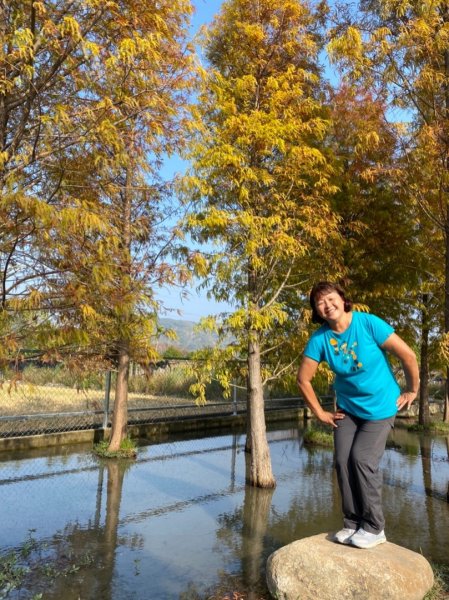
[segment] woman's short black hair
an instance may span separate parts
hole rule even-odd
[[[344,302],[344,308],[345,312],[350,312],[352,308],[352,301],[346,298],[344,290],[338,284],[327,281],[321,281],[314,285],[310,293],[310,303],[312,310],[312,322],[322,324],[327,321],[318,315],[316,308],[316,299],[320,296],[334,292],[338,293]]]

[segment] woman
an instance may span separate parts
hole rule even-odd
[[[352,311],[352,303],[346,298],[342,288],[331,282],[324,281],[314,285],[310,295],[313,321],[323,324],[311,337],[307,343],[297,377],[299,388],[307,404],[320,421],[333,427],[337,476],[342,500],[343,528],[335,534],[334,540],[340,543],[353,545],[360,548],[370,548],[386,541],[381,497],[382,481],[379,465],[397,410],[410,407],[417,395],[419,384],[419,371],[415,354],[385,321],[371,314]],[[320,404],[311,383],[321,361],[326,361],[335,375],[335,388],[337,400],[337,412],[324,411]],[[394,355],[401,361],[406,381],[406,390],[401,393],[386,356],[386,351]]]

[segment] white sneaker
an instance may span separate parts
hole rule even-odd
[[[335,542],[343,544],[350,544],[350,538],[356,533],[356,529],[346,528],[341,529],[341,530],[334,534],[333,539]]]
[[[355,534],[350,538],[349,543],[354,546],[359,548],[366,549],[374,547],[387,541],[385,534],[383,530],[378,534],[368,532],[362,528],[359,528]]]

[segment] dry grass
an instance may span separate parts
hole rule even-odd
[[[0,391],[2,415],[6,416],[27,414],[92,410],[103,405],[104,392],[96,390],[79,390],[53,385],[35,385],[30,383],[18,382],[12,385],[4,381]]]
[[[0,397],[1,415],[6,416],[29,415],[66,412],[103,411],[105,392],[105,373],[100,372],[76,374],[61,366],[55,368],[30,366],[19,373],[3,372],[4,381],[0,381]],[[156,370],[150,374],[135,374],[130,377],[129,386],[129,408],[168,408],[178,405],[195,406],[195,401],[188,391],[192,380],[185,365],[174,365]],[[209,399],[213,401],[222,400],[222,390],[211,386],[207,393]],[[112,405],[114,394],[114,376],[113,374],[110,399]]]
[[[58,385],[36,385],[24,382],[18,382],[12,385],[5,381],[0,388],[1,415],[7,416],[42,413],[102,410],[104,402],[104,391],[89,389],[79,390]],[[193,398],[188,398],[169,396],[157,396],[153,394],[137,393],[129,393],[129,407],[135,408],[152,407],[161,407],[169,405],[186,404],[195,404]],[[111,400],[113,397],[113,392],[111,392]]]
[[[427,593],[423,600],[445,600],[449,599],[449,565],[431,564],[434,572],[435,581],[434,585],[431,590]]]

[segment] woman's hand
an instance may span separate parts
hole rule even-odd
[[[345,413],[340,410],[338,410],[335,412],[322,411],[317,417],[321,422],[330,425],[335,428],[338,427],[336,421],[343,419],[345,417]]]
[[[403,392],[399,397],[396,404],[398,409],[398,410],[402,410],[404,408],[409,409],[412,403],[415,399],[417,397],[417,393],[415,392]]]

